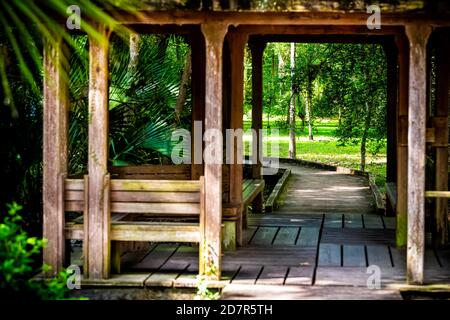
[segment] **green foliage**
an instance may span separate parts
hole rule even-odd
[[[180,79],[184,65],[176,62],[183,59],[187,52],[188,48],[183,39],[178,37],[163,38],[149,35],[141,36],[139,53],[136,66],[130,67],[129,44],[117,36],[111,40],[112,44],[110,52],[110,71],[111,77],[109,99],[109,127],[110,157],[111,164],[116,165],[159,163],[167,160],[171,153],[172,145],[170,139],[170,135],[175,126],[174,110],[179,91]],[[69,134],[69,167],[72,174],[84,172],[87,161],[87,138],[88,134],[87,125],[89,120],[88,105],[88,59],[83,48],[87,46],[87,37],[79,37],[75,40],[78,44],[79,54],[72,57],[70,78],[71,106]],[[190,115],[190,95],[183,112]]]
[[[32,277],[37,274],[38,268],[35,267],[35,257],[41,253],[41,249],[45,246],[45,240],[34,237],[29,237],[27,233],[23,231],[20,225],[22,218],[18,212],[23,208],[15,203],[8,205],[9,209],[7,214],[0,226],[0,298],[10,300],[27,298],[30,299],[63,299],[67,297],[68,290],[66,284],[68,274],[66,271],[62,272],[56,277],[46,282],[33,280]],[[42,270],[47,270],[45,266]]]
[[[195,298],[197,300],[218,300],[220,297],[220,292],[217,290],[211,290],[208,285],[209,284],[208,279],[206,276],[197,276],[197,290]]]
[[[296,134],[302,134],[307,123],[311,128],[311,137],[317,133],[314,122],[319,118],[338,118],[338,127],[329,134],[340,142],[336,146],[354,145],[360,148],[360,169],[365,170],[366,153],[376,155],[384,150],[386,143],[386,121],[387,91],[386,60],[382,47],[378,45],[330,43],[319,44],[309,43],[296,43],[295,68],[292,76],[290,71],[289,54],[290,43],[269,43],[264,51],[263,70],[263,105],[267,128],[287,129],[288,123],[288,113],[290,98],[296,99],[296,115],[301,119],[300,128]],[[251,62],[247,54],[245,62],[245,109],[247,113],[251,108],[251,77]]]

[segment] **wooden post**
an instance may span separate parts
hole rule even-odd
[[[409,46],[408,39],[404,36],[398,36],[396,39],[398,54],[398,64],[399,68],[398,73],[398,95],[397,118],[397,175],[396,179],[397,185],[396,227],[396,243],[397,247],[402,247],[406,246],[407,240],[407,196],[408,142],[407,134],[408,130],[408,97],[409,75]]]
[[[425,244],[425,172],[426,118],[426,55],[428,38],[431,32],[431,26],[422,24],[411,24],[406,26],[405,30],[409,40],[410,46],[409,99],[408,134],[408,220],[407,247],[407,280],[409,284],[423,284],[423,276]]]
[[[194,126],[195,122],[203,124],[205,115],[205,45],[204,40],[201,34],[195,34],[190,37],[192,66],[191,84],[192,88],[192,118],[191,141],[191,179],[198,180],[203,174],[202,154],[203,146],[202,142],[203,140],[203,125],[202,128]],[[199,146],[195,145],[195,141],[200,142]]]
[[[262,156],[262,141],[260,141],[260,130],[262,129],[263,105],[263,73],[262,69],[263,65],[263,54],[266,44],[265,42],[257,41],[250,41],[249,45],[252,57],[252,128],[256,133],[256,141],[252,141],[254,146],[252,153],[256,152],[257,156],[253,155],[253,159],[257,159],[257,162],[253,164],[252,175],[254,179],[261,179],[262,177],[261,173],[262,167],[260,156]],[[252,212],[263,212],[263,196],[260,192],[252,204]]]
[[[89,133],[88,161],[89,185],[88,231],[85,237],[88,253],[87,261],[88,267],[87,274],[89,278],[95,279],[108,278],[110,270],[110,206],[107,192],[109,188],[108,165],[108,97],[109,85],[108,81],[109,73],[109,61],[108,57],[109,41],[109,32],[105,26],[99,24],[97,32],[103,37],[99,38],[89,37],[89,123],[88,127]]]
[[[244,72],[244,51],[248,36],[246,34],[234,33],[229,33],[227,39],[229,44],[231,59],[231,106],[230,129],[238,130],[243,128]],[[243,167],[242,160],[238,158],[240,150],[243,150],[243,143],[241,135],[235,135],[233,146],[233,158],[230,167],[229,179],[230,191],[230,203],[240,206],[237,211],[238,218],[236,228],[236,239],[238,244],[242,246],[242,235],[243,231],[242,214],[243,209],[242,198]]]
[[[67,172],[67,150],[68,142],[67,133],[69,103],[68,82],[68,69],[67,52],[61,35],[53,35],[52,39],[44,38],[44,79],[43,88],[44,92],[43,129],[43,237],[48,240],[48,245],[43,251],[43,262],[53,267],[46,276],[51,276],[61,271],[64,264],[65,254],[65,244],[64,229],[65,225],[64,212],[63,190],[61,190],[61,180]]]
[[[395,182],[397,169],[396,166],[397,157],[396,142],[396,122],[395,120],[397,116],[397,86],[398,82],[397,73],[397,48],[392,42],[388,42],[383,47],[386,55],[387,65],[387,80],[388,84],[387,91],[387,120],[386,118],[387,126],[387,170],[386,174],[388,182]]]
[[[435,190],[440,191],[448,191],[448,114],[450,61],[449,63],[450,49],[450,39],[448,31],[446,32],[439,32],[436,36],[437,43],[436,52],[436,100],[435,117],[433,120],[433,126],[435,130],[436,141],[435,145],[436,149],[435,176]],[[437,198],[436,203],[435,212],[436,228],[434,231],[434,244],[438,247],[445,246],[448,242],[449,238],[448,231],[448,199],[444,198]]]
[[[205,187],[205,238],[202,244],[204,253],[200,258],[200,267],[201,273],[211,279],[220,279],[221,271],[221,235],[222,213],[222,168],[223,158],[217,159],[220,163],[205,163],[204,167]],[[205,65],[205,130],[215,130],[222,133],[222,55],[224,38],[226,34],[228,26],[217,22],[201,24],[201,29],[205,39],[206,64]],[[214,144],[214,149],[218,152],[223,150],[223,140],[217,139],[209,144]]]
[[[383,46],[387,62],[387,115],[386,119],[387,125],[387,167],[386,172],[387,182],[396,182],[397,178],[396,174],[397,172],[397,101],[398,83],[397,60],[397,49],[394,42],[389,41],[383,45]],[[395,215],[395,208],[390,205],[386,209],[386,215]]]

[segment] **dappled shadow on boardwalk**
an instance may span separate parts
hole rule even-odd
[[[289,168],[292,174],[285,195],[283,204],[278,210],[278,212],[288,212],[293,214],[314,213],[366,213],[375,213],[374,200],[366,177],[348,175],[334,171],[330,171],[295,165],[283,164],[283,167]]]

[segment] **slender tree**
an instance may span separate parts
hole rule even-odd
[[[295,47],[295,43],[291,43],[290,48],[290,57],[291,79],[291,90],[292,94],[289,103],[289,158],[294,159],[296,158],[296,142],[295,133],[296,129],[295,120],[296,115],[295,102]]]

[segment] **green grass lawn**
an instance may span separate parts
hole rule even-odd
[[[297,123],[297,128],[296,136],[297,158],[304,160],[318,162],[355,169],[360,169],[360,145],[347,144],[342,146],[334,135],[336,129],[338,124],[335,120],[325,119],[321,121],[316,119],[314,131],[314,141],[309,141],[307,127],[302,131],[300,127],[301,123]],[[384,147],[376,157],[367,152],[366,163],[366,171],[370,172],[375,178],[376,183],[379,187],[381,192],[384,192],[386,179],[386,150]],[[279,158],[288,158],[289,142],[289,134],[288,129],[283,128],[279,130],[279,137],[271,137],[269,141],[265,155],[272,155],[270,151],[271,143],[277,141],[279,148]],[[252,137],[248,134],[244,135],[245,149],[246,154],[249,154],[249,143]],[[244,121],[244,129],[249,129],[251,126],[251,121]],[[271,122],[271,129],[275,129],[275,121]],[[263,121],[263,127],[267,129],[267,121]]]

